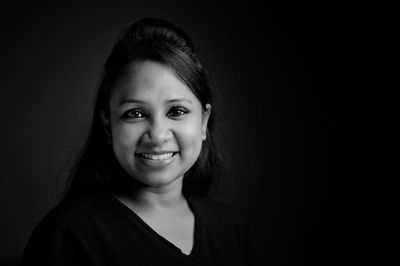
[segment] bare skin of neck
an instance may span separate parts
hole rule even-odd
[[[148,225],[157,233],[180,249],[185,254],[189,254],[192,250],[194,239],[194,225],[195,221],[194,216],[185,198],[182,193],[182,177],[165,186],[159,187],[148,187],[137,189],[130,194],[118,195],[114,195],[117,199],[134,212]]]

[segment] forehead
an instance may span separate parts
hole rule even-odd
[[[129,99],[133,99],[146,102],[161,101],[165,101],[177,98],[186,98],[190,100],[199,102],[197,98],[187,86],[183,82],[179,80],[173,72],[165,66],[157,62],[146,60],[148,61],[138,61],[128,64],[124,71],[118,80],[113,94],[112,101],[119,101]]]

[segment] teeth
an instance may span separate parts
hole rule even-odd
[[[142,153],[141,156],[147,159],[156,160],[165,160],[172,157],[173,155],[173,153],[167,153],[158,155],[156,154],[150,154]]]

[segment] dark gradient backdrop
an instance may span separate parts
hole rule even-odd
[[[229,176],[223,196],[240,208],[249,218],[257,235],[258,247],[267,265],[339,265],[377,259],[375,241],[386,240],[369,228],[379,225],[371,213],[380,212],[377,188],[369,182],[353,181],[353,174],[344,166],[349,153],[340,148],[348,133],[341,126],[337,113],[344,106],[338,100],[347,98],[336,86],[340,73],[337,69],[347,63],[335,60],[342,51],[338,48],[348,40],[340,32],[339,23],[341,14],[327,4],[277,4],[267,1],[262,5],[244,1],[236,3],[207,3],[203,1],[145,1],[103,2],[95,1],[91,4],[75,4],[60,1],[38,2],[7,1],[1,8],[1,80],[0,195],[0,263],[12,265],[19,260],[27,240],[34,227],[57,201],[62,182],[55,177],[62,171],[71,149],[83,139],[90,120],[93,97],[102,64],[108,55],[115,37],[122,27],[135,18],[146,16],[163,17],[182,26],[193,39],[208,71],[217,86],[217,103],[213,110],[218,113],[220,129]]]

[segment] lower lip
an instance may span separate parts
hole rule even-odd
[[[173,156],[167,159],[163,160],[153,160],[145,158],[141,156],[136,155],[136,158],[143,164],[149,167],[162,167],[167,165],[171,163],[174,159],[177,154],[176,152]]]

